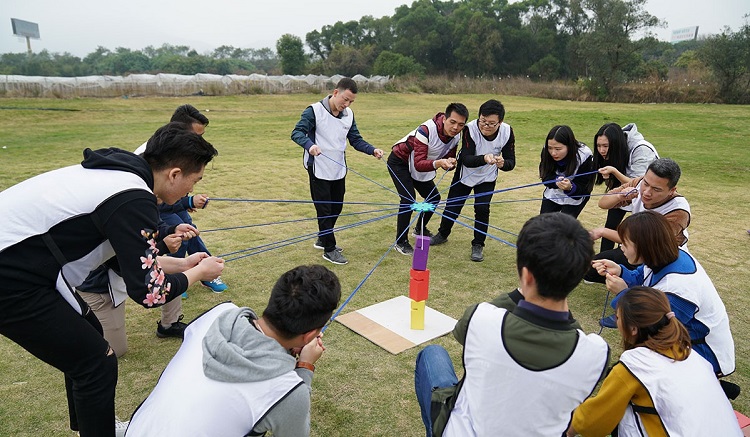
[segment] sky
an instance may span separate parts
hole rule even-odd
[[[150,45],[158,47],[165,43],[189,46],[201,53],[207,53],[223,44],[241,48],[275,48],[275,43],[281,35],[288,33],[298,36],[304,41],[306,33],[340,21],[359,20],[362,16],[369,15],[377,18],[393,14],[398,6],[412,2],[403,0],[281,0],[278,4],[271,1],[231,0],[129,0],[122,2],[95,0],[0,0],[0,53],[18,53],[26,51],[26,40],[13,35],[10,18],[15,18],[38,23],[41,39],[31,41],[32,51],[68,52],[76,56],[83,57],[100,46],[113,50],[120,46],[138,51]],[[692,26],[699,26],[699,35],[717,33],[727,26],[736,31],[746,22],[744,15],[750,13],[750,0],[647,0],[646,10],[653,15],[668,22],[668,27],[652,30],[660,40],[669,41],[672,30]]]

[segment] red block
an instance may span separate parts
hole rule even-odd
[[[429,270],[422,271],[411,269],[410,276],[409,297],[413,300],[419,302],[424,301],[428,298],[429,284]]]

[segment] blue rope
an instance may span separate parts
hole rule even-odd
[[[466,219],[473,220],[477,223],[488,226],[488,227],[504,233],[509,234],[516,237],[519,235],[518,234],[511,232],[490,224],[475,219],[475,218],[460,213],[456,216]],[[445,210],[444,208],[443,214],[437,212],[441,217],[444,216]],[[456,221],[450,218],[451,217],[446,217],[450,220]],[[476,229],[473,226],[472,229]],[[479,205],[484,204],[483,202]],[[484,235],[489,235],[488,233]]]
[[[355,288],[340,306],[330,319],[328,323],[322,328],[321,333],[325,331],[351,300],[354,296],[361,288],[365,282],[372,274],[377,266],[381,263],[394,247],[395,244],[389,247],[377,262],[359,284]],[[416,220],[416,216],[403,232],[396,238],[396,242],[408,231]]]
[[[385,164],[390,173],[396,181],[398,181],[401,186],[407,194],[410,194],[403,183],[390,166],[386,160]],[[407,200],[411,202],[415,202],[416,200],[415,198],[409,197],[404,196],[399,193],[396,194],[398,194],[400,198]]]
[[[211,197],[210,200],[215,201],[251,202],[256,203],[292,203],[313,204],[317,203],[322,204],[341,204],[360,205],[391,206],[398,205],[394,203],[372,202],[354,202],[332,201],[295,200],[267,199],[251,199],[229,198],[215,198]]]
[[[344,164],[340,163],[324,154],[321,153],[319,156],[322,156],[352,172],[363,178],[368,181],[373,183],[380,187],[385,189],[390,192],[401,196],[399,193],[383,185],[376,181],[365,176],[349,167]],[[386,164],[387,166],[387,161]]]
[[[516,245],[500,238],[483,231],[479,230],[473,226],[469,225],[451,217],[449,217],[439,212],[434,212],[441,217],[444,217],[456,223],[480,233],[490,238],[505,244],[516,249]]]
[[[375,213],[389,211],[398,207],[394,207],[381,209],[350,213],[317,217],[310,217],[299,219],[281,221],[266,223],[228,227],[205,230],[200,230],[201,234],[205,233],[228,230],[232,230],[256,227],[260,227],[281,224],[286,224],[306,221],[337,217],[351,216],[354,215]]]

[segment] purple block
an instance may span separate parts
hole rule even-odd
[[[420,235],[416,237],[416,241],[414,246],[414,250],[412,266],[414,270],[421,270],[423,271],[427,269],[427,262],[428,258],[430,241],[430,237]]]

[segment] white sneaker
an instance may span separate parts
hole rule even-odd
[[[116,437],[124,437],[126,431],[129,424],[129,421],[120,421],[120,420],[116,418],[115,421],[115,433]]]

